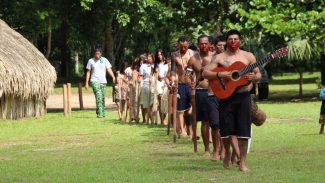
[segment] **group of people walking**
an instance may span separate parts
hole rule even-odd
[[[140,122],[140,110],[142,117],[143,123],[157,125],[159,116],[160,124],[165,126],[174,124],[174,128],[178,136],[187,136],[194,141],[199,138],[196,134],[196,121],[201,121],[201,134],[205,151],[204,155],[210,156],[210,143],[212,142],[213,148],[211,156],[212,161],[221,159],[225,168],[229,168],[231,162],[238,164],[241,171],[247,171],[246,158],[251,131],[252,114],[251,109],[251,97],[250,92],[253,88],[253,84],[262,79],[258,66],[243,76],[250,83],[238,88],[230,97],[222,99],[216,97],[210,81],[217,79],[222,83],[228,80],[233,80],[232,71],[214,72],[214,68],[230,66],[236,62],[240,62],[245,65],[250,65],[256,62],[255,56],[251,53],[240,49],[241,35],[237,30],[230,30],[225,35],[211,39],[211,36],[201,35],[197,38],[197,46],[191,43],[187,36],[179,36],[177,43],[178,50],[168,53],[158,49],[154,54],[146,53],[134,60],[130,66],[126,63],[122,63],[120,69],[114,74],[107,59],[101,56],[101,50],[96,50],[94,58],[90,59],[87,65],[86,88],[89,82],[95,93],[97,108],[96,112],[98,118],[105,117],[104,89],[107,82],[105,77],[106,71],[114,79],[114,100],[117,105],[120,119],[126,122]]]

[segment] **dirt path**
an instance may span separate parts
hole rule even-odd
[[[58,94],[51,94],[47,100],[47,109],[50,110],[63,110],[63,96]],[[84,109],[95,109],[96,107],[95,98],[93,94],[83,94],[83,101]],[[80,108],[79,103],[79,95],[77,94],[72,94],[72,100],[71,105],[72,103],[72,109],[78,109]],[[106,97],[105,99],[106,107],[112,109],[113,109],[116,107],[111,98]]]

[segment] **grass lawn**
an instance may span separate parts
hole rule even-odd
[[[273,76],[273,80],[270,81],[270,87],[269,85],[270,93],[270,97],[268,97],[272,100],[286,100],[295,98],[299,98],[299,75],[296,73],[284,73],[280,74],[276,74]],[[316,83],[316,79],[320,76],[320,72],[315,72],[311,73],[307,72],[303,75],[304,80],[303,83],[303,98],[309,98],[318,97],[319,93],[319,89]]]
[[[118,119],[116,112],[110,112],[106,119],[97,119],[94,111],[73,111],[72,116],[65,119],[62,113],[51,113],[38,119],[31,118],[15,121],[0,121],[0,183],[25,182],[29,183],[46,182],[86,183],[91,182],[163,182],[179,183],[224,182],[259,182],[304,182],[325,182],[325,163],[324,159],[325,149],[325,135],[319,135],[319,111],[321,103],[317,99],[294,102],[290,99],[295,98],[298,93],[297,75],[285,74],[282,76],[276,75],[270,85],[270,99],[280,99],[258,102],[259,106],[267,113],[268,118],[266,123],[260,127],[253,126],[253,138],[251,150],[248,156],[248,165],[251,171],[247,173],[238,172],[238,167],[233,166],[228,170],[223,169],[220,161],[214,162],[203,156],[203,145],[200,139],[199,144],[199,153],[193,153],[193,145],[185,136],[174,144],[171,136],[166,136],[166,128],[121,123]],[[308,97],[317,97],[319,91],[313,80],[319,73],[306,74],[305,92],[310,93]],[[56,93],[61,94],[61,86],[55,89]],[[78,88],[73,87],[72,91],[76,93]],[[108,95],[111,87],[107,88]]]
[[[267,182],[322,182],[325,178],[325,164],[323,160],[325,151],[324,141],[325,136],[318,135],[319,126],[317,122],[319,106],[319,102],[308,102],[304,108],[308,110],[301,110],[303,104],[291,103],[287,104],[277,103],[260,104],[260,107],[267,111],[269,117],[276,118],[297,118],[305,115],[309,117],[305,122],[268,122],[260,127],[253,127],[253,139],[251,151],[248,158],[248,162],[251,172],[247,173],[241,173],[236,166],[232,166],[230,170],[224,170],[220,162],[213,162],[203,156],[203,146],[200,140],[199,145],[199,151],[196,155],[192,149],[192,143],[185,137],[179,140],[175,145],[172,141],[172,137],[168,137],[164,128],[141,125],[122,124],[117,118],[116,112],[111,112],[106,119],[96,119],[93,111],[83,111],[73,112],[71,117],[66,118],[60,113],[51,113],[39,119],[27,119],[13,122],[5,121],[0,123],[0,182],[120,182]],[[278,111],[289,111],[284,114]]]

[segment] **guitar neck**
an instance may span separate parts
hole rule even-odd
[[[268,55],[268,56],[261,60],[253,64],[247,66],[240,71],[240,75],[243,75],[247,73],[252,71],[255,68],[261,66],[266,63],[273,59],[272,56],[273,55]]]

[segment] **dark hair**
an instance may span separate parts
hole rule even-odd
[[[204,38],[208,38],[209,40],[209,36],[205,35],[206,34],[201,34],[197,39],[197,43],[201,42],[200,41],[200,39]]]
[[[171,52],[165,52],[164,55],[165,59],[170,58],[171,60]]]
[[[181,37],[180,35],[177,42],[187,42],[185,41],[189,42],[189,38],[185,35],[181,35]]]
[[[125,74],[125,70],[127,67],[127,62],[125,62],[123,61],[120,66],[120,70],[119,68],[120,74]]]
[[[209,43],[212,44],[215,42],[215,37],[210,35],[211,36],[208,36]]]
[[[165,60],[164,56],[165,57],[162,49],[158,49],[155,54],[154,65],[154,70],[156,70],[156,67],[157,69],[159,62],[160,64],[160,60],[158,55],[159,51],[162,55],[163,57],[162,59],[164,59],[161,61],[165,62],[167,60]]]
[[[198,47],[194,44],[191,44],[188,48],[194,51],[198,51]]]
[[[131,69],[134,70],[138,70],[139,68],[140,62],[140,58],[135,58],[132,62]]]
[[[226,39],[224,35],[219,35],[221,36],[217,36],[214,43],[216,46],[218,42],[226,42]]]
[[[237,30],[231,29],[233,30],[230,30],[227,32],[225,38],[226,36],[226,40],[228,40],[228,37],[231,35],[238,35],[240,39],[241,37],[241,35],[239,31]]]
[[[102,49],[98,47],[99,48],[95,48],[94,53],[98,52],[102,53]]]
[[[158,49],[155,54],[155,62],[157,62],[157,65],[160,61],[158,55],[159,51],[161,53],[163,57],[163,61],[164,61],[164,57],[165,57],[162,49]]]

